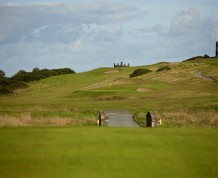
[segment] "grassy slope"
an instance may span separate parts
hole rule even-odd
[[[218,163],[218,129],[171,129],[162,128],[154,129],[136,129],[114,128],[106,128],[78,127],[76,128],[13,128],[15,129],[4,128],[0,129],[0,171],[1,177],[8,178],[21,178],[25,177],[38,178],[44,178],[75,177],[79,178],[86,177],[94,178],[103,177],[105,178],[110,177],[118,178],[123,177],[162,177],[184,177],[188,178],[197,177],[217,177],[218,171],[217,167]]]
[[[13,117],[15,121],[17,116],[26,120],[32,120],[38,118],[42,120],[45,118],[68,118],[78,120],[82,120],[86,123],[94,123],[97,111],[107,109],[125,109],[142,116],[149,110],[157,110],[168,123],[172,123],[175,114],[182,113],[186,113],[194,116],[196,111],[207,117],[209,111],[212,120],[217,120],[218,100],[218,59],[212,59],[208,60],[201,59],[189,62],[177,63],[163,63],[147,66],[140,66],[140,68],[148,68],[154,71],[154,72],[135,78],[129,78],[129,74],[139,67],[123,68],[118,68],[119,72],[111,72],[114,68],[100,68],[92,71],[70,75],[65,75],[54,77],[31,83],[29,88],[20,90],[13,95],[0,97],[0,115]],[[217,80],[214,81],[207,81],[193,75],[196,72],[201,72],[207,76],[211,76]],[[160,66],[169,65],[173,69],[169,71],[163,71],[159,73],[155,72]],[[143,88],[147,92],[136,92],[138,88]],[[27,121],[26,125],[31,124],[31,121]],[[201,123],[207,122],[202,119]],[[37,126],[37,122],[32,124]],[[66,123],[72,124],[70,121]],[[193,123],[196,118],[193,118]]]

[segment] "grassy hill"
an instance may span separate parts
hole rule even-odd
[[[134,113],[140,123],[144,123],[143,118],[148,110],[157,110],[163,119],[164,126],[175,126],[179,127],[188,126],[197,126],[216,127],[218,124],[218,58],[211,58],[209,59],[197,59],[190,61],[175,63],[160,63],[152,65],[134,67],[112,68],[100,68],[87,72],[57,76],[30,83],[28,88],[16,90],[12,95],[0,96],[0,126],[15,126],[42,125],[46,126],[53,125],[91,125],[95,124],[97,117],[97,111],[107,109],[124,109]],[[134,70],[140,68],[149,69],[154,71],[138,77],[130,78],[129,76]],[[155,71],[164,66],[169,66],[172,70]],[[214,80],[207,80],[208,77]]]

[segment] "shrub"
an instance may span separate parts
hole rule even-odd
[[[71,69],[67,68],[59,69],[53,69],[51,70],[47,69],[43,69],[41,70],[37,68],[34,68],[32,72],[26,72],[22,70],[21,70],[12,77],[11,79],[20,81],[27,82],[35,81],[50,77],[58,75],[67,74],[71,74],[75,73],[75,71]]]
[[[206,54],[202,57],[205,58],[210,58],[210,56]]]
[[[71,74],[75,73],[75,71],[69,68],[63,68],[61,69],[52,69],[52,71],[54,71],[58,74],[56,75],[67,74]]]
[[[2,70],[0,70],[0,77],[5,77],[5,72]]]
[[[152,72],[150,69],[144,69],[138,68],[140,69],[136,69],[133,73],[130,74],[130,78],[139,76]]]
[[[27,72],[24,70],[19,70],[16,75],[25,75]]]
[[[191,61],[204,58],[204,59],[209,58],[210,58],[210,56],[206,54],[203,56],[196,56],[183,61],[184,62]]]
[[[183,62],[192,61],[198,59],[202,59],[204,57],[200,56],[196,56],[194,57],[193,57],[183,61]]]
[[[166,70],[170,70],[172,69],[168,66],[162,66],[164,67],[161,67],[156,71],[159,72]]]
[[[15,80],[14,80],[7,78],[1,78],[0,81],[0,94],[8,94],[13,93],[13,91],[19,88],[23,88],[27,87],[27,84],[23,82]]]
[[[40,69],[36,67],[32,70],[32,72],[36,72],[40,71]]]

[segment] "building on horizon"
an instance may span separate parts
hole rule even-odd
[[[117,63],[114,63],[114,68],[119,67],[130,67],[130,66],[129,62],[128,64],[126,64],[121,61],[119,65],[119,63],[115,64]]]

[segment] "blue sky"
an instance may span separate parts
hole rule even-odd
[[[20,0],[12,1],[0,0],[0,69],[5,71],[7,76],[12,76],[19,70],[31,71],[34,67],[45,68],[59,68],[68,67],[80,72],[85,71],[104,66],[113,66],[113,63],[122,61],[134,66],[139,65],[151,64],[162,61],[180,61],[193,56],[207,54],[211,56],[215,56],[215,42],[218,41],[218,0],[115,0],[100,0],[96,1],[90,0],[65,0],[61,1],[55,0]]]

